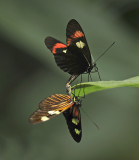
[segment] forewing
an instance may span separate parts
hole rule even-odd
[[[63,113],[67,123],[69,131],[70,131],[70,133],[75,141],[78,142],[80,142],[82,136],[81,121],[81,117],[79,107],[78,105],[74,104],[73,106],[64,112]]]
[[[41,110],[50,110],[48,109],[53,107],[53,109],[56,105],[56,107],[60,105],[59,104],[67,103],[65,104],[67,104],[71,102],[71,97],[69,95],[59,94],[54,94],[56,95],[52,95],[46,98],[40,102],[39,107]]]
[[[56,115],[50,115],[48,112],[48,111],[43,110],[39,109],[37,110],[30,116],[29,121],[30,123],[35,124],[47,121],[48,120],[51,118],[52,118]]]
[[[45,99],[40,103],[39,108],[39,109],[34,112],[30,117],[29,119],[30,123],[35,124],[39,123],[44,122],[58,115],[66,110],[71,107],[74,103],[71,101],[70,96],[66,95],[56,94],[57,95],[53,95]]]
[[[77,54],[77,55],[79,58],[78,54],[80,54],[82,55],[85,66],[83,67],[90,66],[92,65],[92,61],[90,51],[86,40],[85,35],[79,23],[74,19],[72,19],[72,21],[71,19],[67,25],[66,33],[67,39],[67,47],[70,52],[74,54]]]

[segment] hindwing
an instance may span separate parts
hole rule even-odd
[[[75,104],[73,106],[64,112],[63,113],[67,123],[69,131],[70,131],[70,133],[75,141],[78,142],[80,142],[82,136],[81,121],[81,117],[79,107],[81,106]]]

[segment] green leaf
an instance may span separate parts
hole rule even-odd
[[[103,81],[91,82],[81,83],[76,85],[72,87],[72,94],[75,94],[75,96],[79,96],[78,95],[82,96],[95,92],[108,89],[122,87],[139,87],[139,76],[135,76],[137,77],[130,78],[122,81]],[[75,91],[73,90],[76,89]]]

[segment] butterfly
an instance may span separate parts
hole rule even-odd
[[[60,114],[60,113],[64,113],[63,114],[66,120],[70,133],[75,141],[78,142],[80,142],[82,136],[81,121],[81,116],[79,108],[81,107],[81,101],[76,97],[71,98],[69,95],[59,94],[55,94],[53,95],[52,95],[40,102],[39,107],[39,109],[38,109],[30,116],[29,121],[30,123],[35,124],[47,121],[52,118]]]
[[[67,25],[66,32],[66,40],[67,44],[65,44],[58,40],[52,37],[47,37],[45,40],[45,44],[49,50],[53,53],[56,63],[64,72],[68,72],[71,76],[68,81],[66,85],[67,90],[69,90],[68,87],[70,88],[70,84],[81,74],[87,72],[85,73],[90,73],[94,67],[95,69],[96,73],[98,69],[97,69],[95,61],[92,58],[88,45],[86,40],[85,35],[80,25],[75,19],[71,19],[68,23]]]

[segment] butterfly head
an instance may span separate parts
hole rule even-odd
[[[96,64],[96,62],[94,62],[93,65],[94,71],[97,72],[98,72],[98,68]]]
[[[98,70],[98,68],[95,61],[95,62],[92,64],[92,70],[90,72],[87,73],[94,73],[97,72],[100,80],[101,80],[100,74]],[[92,70],[93,70],[93,71]],[[91,72],[92,71],[92,72]]]
[[[98,70],[97,65],[96,67],[96,62],[95,62],[87,68],[87,73],[92,73],[90,72],[94,69],[95,72],[99,71]]]

